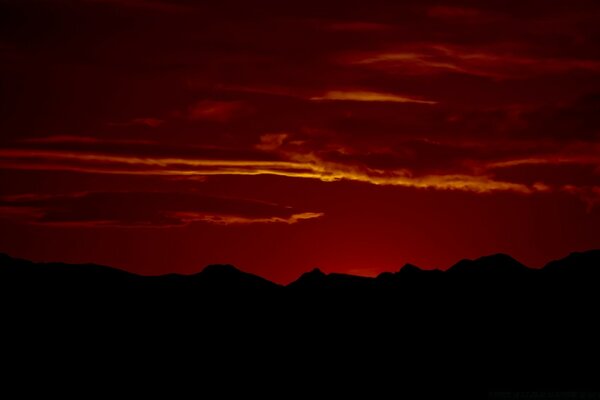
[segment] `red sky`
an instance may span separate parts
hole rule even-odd
[[[372,275],[410,263],[443,269],[461,258],[505,252],[534,267],[573,251],[600,247],[600,7],[597,1],[297,1],[236,1],[202,2],[178,0],[0,0],[0,251],[35,260],[102,263],[145,274],[196,272],[208,263],[228,263],[279,282],[288,282],[310,268]]]

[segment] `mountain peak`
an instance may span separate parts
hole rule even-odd
[[[300,280],[310,280],[312,281],[321,280],[327,276],[328,275],[324,273],[318,268],[314,268],[314,269],[301,275],[299,279]]]
[[[562,259],[552,261],[547,264],[543,269],[547,271],[551,271],[569,270],[581,272],[586,270],[600,273],[600,249],[596,249],[583,252],[574,252]]]
[[[511,272],[527,270],[527,267],[509,255],[500,253],[490,255],[481,257],[474,260],[468,259],[464,259],[455,264],[448,269],[449,272]]]
[[[204,268],[200,273],[204,275],[208,274],[210,275],[219,274],[238,274],[242,272],[232,265],[226,264],[212,264],[214,265],[209,265]]]
[[[319,268],[315,268],[311,271],[303,274],[295,281],[287,285],[291,287],[306,286],[314,286],[318,285],[319,286],[323,285],[327,277],[327,274],[323,273]]]
[[[306,273],[305,275],[318,276],[325,276],[326,274],[322,272],[319,268],[315,268],[311,271]]]
[[[218,264],[206,266],[199,274],[196,274],[196,282],[203,286],[203,290],[208,291],[214,290],[219,291],[233,291],[240,290],[244,291],[253,290],[270,290],[280,286],[259,276],[242,271],[231,265],[225,264],[221,265]]]
[[[487,262],[500,262],[519,263],[519,262],[509,255],[504,253],[496,253],[478,258],[474,261]]]
[[[407,263],[400,269],[399,273],[405,274],[408,273],[417,273],[422,272],[422,269],[417,266],[413,265],[414,264]]]

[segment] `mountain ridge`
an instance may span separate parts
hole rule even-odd
[[[0,299],[3,305],[3,323],[6,348],[13,348],[22,360],[22,350],[40,343],[42,348],[58,349],[56,359],[64,356],[66,348],[76,355],[87,354],[81,350],[93,348],[103,355],[107,348],[117,353],[112,363],[142,340],[140,351],[152,358],[158,353],[183,355],[210,367],[220,360],[229,369],[234,361],[249,360],[247,371],[260,371],[256,360],[267,360],[276,370],[286,372],[299,365],[315,365],[327,372],[363,365],[370,369],[396,360],[413,373],[397,381],[398,372],[392,368],[394,389],[420,377],[436,384],[447,378],[481,382],[494,386],[522,381],[551,383],[575,381],[589,375],[590,382],[597,382],[597,375],[580,356],[598,359],[597,342],[600,332],[595,316],[600,300],[600,249],[572,254],[547,264],[543,269],[529,269],[507,256],[490,256],[461,263],[454,271],[424,270],[410,266],[372,278],[311,270],[287,286],[281,286],[228,265],[212,265],[193,275],[140,276],[102,266],[28,262],[0,254]]]
[[[205,266],[202,270],[189,274],[170,273],[161,275],[147,276],[130,272],[117,268],[93,263],[75,264],[56,262],[36,262],[11,256],[5,253],[0,253],[0,273],[5,275],[11,271],[16,274],[30,272],[46,275],[54,273],[65,273],[80,275],[88,273],[105,274],[143,280],[204,280],[222,286],[234,282],[251,282],[258,287],[282,287],[291,288],[306,287],[314,289],[324,289],[331,286],[345,286],[349,287],[372,284],[382,280],[422,277],[436,275],[443,276],[467,274],[472,275],[486,275],[490,277],[509,276],[530,273],[595,273],[593,265],[597,265],[600,272],[600,249],[572,253],[560,259],[550,261],[543,268],[530,268],[507,254],[498,253],[473,259],[462,259],[446,269],[423,269],[413,264],[407,263],[395,272],[383,272],[375,277],[366,277],[343,273],[324,273],[318,267],[303,274],[290,283],[283,285],[271,281],[258,275],[246,272],[230,264],[213,264]]]

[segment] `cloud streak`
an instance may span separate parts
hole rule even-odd
[[[182,227],[195,223],[204,223],[224,225],[266,224],[270,223],[293,224],[306,220],[320,218],[325,214],[318,212],[302,212],[286,206],[253,200],[206,196],[193,192],[91,192],[59,195],[31,195],[5,196],[0,198],[0,216],[26,221],[36,224],[69,227],[127,227],[150,228]]]
[[[48,169],[88,173],[151,175],[170,177],[203,177],[215,175],[271,175],[294,178],[314,179],[326,182],[345,180],[367,183],[375,185],[411,187],[425,189],[458,190],[482,193],[497,191],[510,191],[522,193],[532,193],[536,188],[522,184],[498,181],[487,175],[443,174],[415,176],[407,169],[381,169],[330,161],[321,158],[313,153],[295,153],[287,151],[281,154],[288,159],[283,161],[170,158],[123,156],[91,153],[12,149],[0,150],[0,168],[41,170]]]
[[[575,155],[571,156],[567,155],[545,155],[547,156],[542,156],[523,158],[512,159],[508,160],[491,162],[486,164],[486,168],[492,169],[499,168],[508,168],[529,165],[550,165],[573,164],[583,164],[596,165],[600,167],[600,156],[582,155]]]
[[[534,57],[524,54],[520,54],[514,50],[499,48],[495,50],[472,48],[442,43],[425,43],[404,45],[397,49],[366,52],[357,52],[345,55],[340,57],[340,62],[348,65],[363,66],[390,72],[418,75],[423,75],[447,73],[455,73],[500,79],[519,78],[541,74],[558,74],[576,70],[600,72],[600,61],[591,59],[544,57]]]
[[[404,103],[413,103],[431,105],[437,104],[437,101],[425,100],[413,97],[386,93],[367,91],[348,91],[337,90],[333,91],[329,91],[323,94],[323,95],[311,97],[310,100],[323,101],[347,101],[370,102],[381,102]]]
[[[210,120],[220,122],[225,122],[233,118],[241,112],[244,106],[241,102],[231,101],[213,101],[205,100],[196,103],[189,107],[187,114],[188,118],[192,120]]]

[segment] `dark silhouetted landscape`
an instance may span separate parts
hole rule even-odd
[[[600,399],[598,395],[535,394],[540,390],[587,390],[600,381],[600,330],[597,322],[600,299],[600,0],[300,0],[0,0],[0,381],[2,398],[65,399],[65,389],[77,389],[76,399],[253,399],[363,400],[464,399],[465,395],[447,395],[451,386],[481,389],[480,399]],[[403,395],[407,387],[416,387],[419,394]],[[128,394],[119,380],[135,388]]]
[[[322,272],[317,269],[306,273],[287,286],[282,286],[227,265],[211,265],[194,275],[139,276],[108,267],[90,264],[35,263],[2,255],[0,259],[0,280],[6,330],[16,343],[32,337],[38,347],[42,336],[62,354],[75,343],[95,341],[100,348],[150,346],[152,354],[162,348],[162,356],[182,351],[209,360],[224,362],[232,357],[250,368],[258,358],[275,369],[297,367],[303,362],[315,363],[314,368],[340,372],[353,365],[371,366],[382,373],[382,359],[406,369],[406,385],[417,379],[432,379],[481,385],[488,388],[520,383],[563,384],[590,380],[595,374],[575,358],[595,357],[599,334],[596,320],[600,296],[600,250],[572,254],[538,269],[530,269],[507,255],[497,254],[473,260],[462,260],[446,270],[425,270],[413,265],[406,265],[396,272],[385,273],[373,278]]]
[[[583,290],[589,286],[597,285],[600,278],[600,250],[573,253],[562,259],[556,260],[539,269],[529,268],[507,254],[496,254],[472,260],[464,259],[444,270],[434,269],[423,269],[408,263],[395,272],[385,272],[373,278],[339,273],[326,274],[317,268],[304,274],[287,285],[279,285],[258,276],[244,272],[231,265],[209,265],[196,274],[187,275],[171,274],[156,276],[142,276],[106,266],[91,264],[37,263],[0,254],[0,274],[3,292],[21,296],[32,300],[44,298],[46,302],[60,301],[64,297],[79,296],[80,302],[99,303],[127,302],[134,298],[150,300],[160,297],[165,301],[217,298],[249,301],[270,299],[274,301],[311,300],[333,298],[355,299],[366,302],[395,299],[399,301],[417,297],[432,303],[447,303],[474,295],[481,301],[499,302],[503,299],[506,305],[526,298],[542,296],[550,290],[572,300],[595,293]]]

